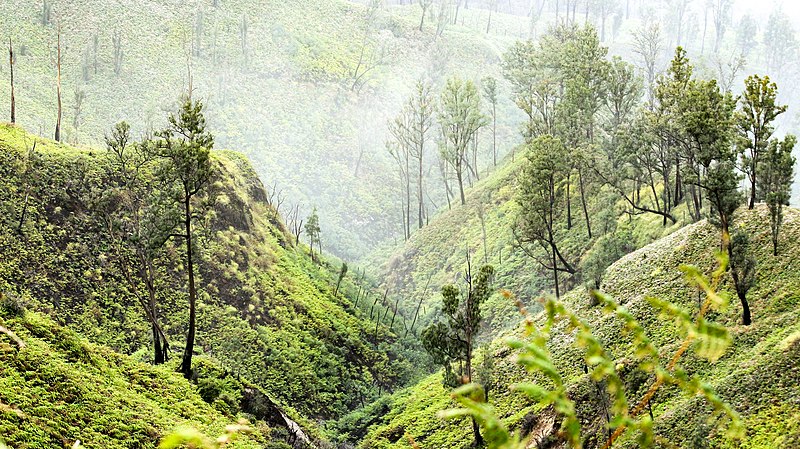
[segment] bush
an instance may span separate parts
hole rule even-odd
[[[0,312],[9,317],[24,317],[26,309],[26,302],[20,297],[11,293],[5,293],[7,294],[0,293]]]

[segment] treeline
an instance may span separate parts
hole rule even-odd
[[[632,65],[616,57],[609,60],[594,28],[563,25],[553,28],[537,42],[518,42],[504,57],[503,68],[513,87],[514,100],[528,117],[523,132],[528,161],[519,179],[518,200],[520,211],[514,233],[519,246],[526,248],[552,275],[556,296],[561,295],[561,276],[586,277],[598,287],[604,269],[624,253],[624,238],[613,238],[614,229],[594,226],[597,217],[621,200],[626,215],[654,214],[665,226],[682,220],[697,221],[708,217],[722,232],[722,247],[730,256],[730,273],[743,308],[742,323],[749,324],[751,319],[746,294],[753,280],[754,264],[747,252],[749,238],[733,228],[734,210],[745,205],[752,209],[758,201],[768,203],[773,249],[777,255],[783,206],[788,204],[795,163],[791,153],[796,141],[794,136],[774,137],[774,120],[788,109],[777,102],[777,86],[766,76],[753,75],[746,79],[743,94],[737,98],[714,79],[698,79],[684,50],[679,46],[667,72],[654,78],[652,85],[645,85]],[[566,249],[573,228],[579,224],[586,234],[586,241],[599,243],[591,258],[576,260],[577,255]],[[595,208],[591,204],[608,202],[608,193],[613,192],[617,199]]]

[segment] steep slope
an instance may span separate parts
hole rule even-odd
[[[79,440],[85,448],[155,448],[161,438],[181,427],[191,427],[211,436],[223,435],[225,426],[236,421],[236,416],[221,411],[205,402],[194,385],[188,382],[170,368],[150,366],[101,346],[93,345],[70,330],[60,327],[48,318],[34,312],[25,312],[10,298],[0,297],[0,326],[11,333],[0,333],[0,440],[14,448],[55,447],[70,447]],[[270,429],[261,422],[252,434],[235,443],[232,447],[253,448],[264,447]]]
[[[691,355],[683,357],[681,365],[689,375],[696,374],[715,388],[721,398],[737,410],[744,420],[747,435],[742,441],[730,441],[714,427],[709,408],[699,398],[688,398],[674,389],[661,389],[653,404],[654,428],[657,434],[677,447],[744,447],[748,448],[795,447],[800,441],[800,428],[795,400],[800,394],[800,375],[795,362],[800,352],[800,269],[794,256],[800,248],[800,210],[787,210],[780,255],[772,256],[766,207],[760,206],[754,211],[740,210],[734,218],[737,228],[751,235],[752,254],[757,261],[756,283],[748,294],[754,324],[745,327],[739,324],[741,311],[734,293],[728,311],[714,315],[712,320],[724,324],[732,333],[733,343],[725,355],[714,364]],[[707,273],[716,268],[712,253],[719,248],[719,233],[712,225],[702,222],[686,227],[623,258],[609,268],[601,288],[627,308],[644,327],[648,337],[670,357],[678,347],[678,331],[644,300],[649,295],[670,301],[694,313],[698,307],[698,294],[688,284],[678,269],[681,264],[694,264]],[[455,405],[441,385],[439,375],[434,375],[419,384],[394,396],[388,413],[381,424],[372,426],[361,448],[405,447],[405,433],[409,434],[422,446],[469,447],[471,440],[468,422],[445,422],[435,416],[438,411]],[[515,354],[501,340],[495,340],[488,349],[497,358],[494,376],[498,384],[489,398],[507,424],[526,433],[535,428],[543,447],[564,447],[557,434],[559,419],[549,410],[544,410],[522,394],[510,391],[510,385],[532,379],[514,363]],[[564,334],[562,329],[553,332],[550,349],[557,367],[568,382],[570,396],[578,402],[579,414],[588,433],[586,447],[599,447],[605,440],[604,419],[600,408],[601,398],[583,370],[582,353],[573,347],[573,334]],[[563,298],[564,304],[588,323],[617,362],[628,394],[638,399],[650,385],[648,379],[638,379],[627,336],[620,329],[619,322],[606,316],[597,306],[593,306],[583,287],[578,287]],[[636,447],[631,434],[618,447]],[[721,288],[732,293],[730,277],[726,276]]]
[[[293,237],[287,235],[277,214],[266,202],[262,184],[245,158],[234,152],[214,151],[213,160],[214,175],[209,199],[214,205],[199,228],[199,290],[197,351],[215,358],[234,374],[253,381],[294,417],[328,418],[337,416],[377,394],[412,378],[421,366],[388,327],[388,319],[380,326],[366,316],[365,301],[356,308],[352,296],[357,290],[348,276],[336,296],[333,292],[340,266],[312,263],[305,246],[295,246]],[[97,198],[108,188],[107,157],[100,151],[79,149],[37,139],[16,127],[0,124],[0,255],[0,290],[19,296],[32,309],[44,312],[95,342],[120,352],[150,358],[151,332],[135,293],[146,291],[140,284],[135,290],[122,274],[122,264],[135,264],[129,253],[121,252],[106,231],[103,211]],[[165,255],[156,262],[159,315],[175,356],[180,353],[187,328],[188,309],[185,288],[184,253],[180,242],[168,242]],[[388,308],[378,305],[378,318],[388,315]],[[36,152],[27,154],[36,139]]]
[[[440,289],[443,284],[460,282],[466,267],[468,250],[473,265],[492,264],[496,269],[495,285],[515,292],[526,306],[536,307],[535,299],[544,292],[553,290],[552,274],[535,261],[542,249],[529,245],[521,246],[513,233],[518,207],[515,197],[518,174],[526,162],[518,148],[516,158],[508,157],[492,172],[468,190],[466,205],[453,204],[452,208],[436,215],[427,226],[414,233],[408,241],[396,246],[386,246],[370,256],[371,275],[382,281],[389,290],[403,296],[401,306],[411,318],[419,308],[419,329],[437,315],[437,307],[441,301]],[[572,194],[573,228],[560,230],[562,250],[576,267],[601,236],[617,231],[626,233],[631,249],[638,248],[680,228],[685,222],[680,220],[674,225],[662,226],[659,217],[645,215],[631,216],[624,215],[625,208],[616,195],[596,185],[589,185],[589,213],[594,232],[593,239],[589,239],[578,192]],[[484,306],[484,335],[491,336],[518,325],[518,312],[515,305],[496,293]],[[562,291],[582,282],[580,278],[561,275]],[[680,217],[683,212],[679,208],[675,215]]]
[[[386,121],[393,118],[418,78],[425,77],[437,85],[453,74],[476,80],[489,75],[499,76],[498,57],[517,33],[526,29],[526,19],[496,14],[493,34],[482,33],[482,11],[464,11],[461,26],[450,25],[442,37],[435,37],[436,22],[431,19],[420,33],[417,29],[421,12],[417,5],[386,8],[368,18],[367,7],[342,0],[192,0],[184,2],[23,0],[10,4],[0,19],[0,34],[14,39],[17,119],[26,129],[52,138],[56,115],[55,66],[57,30],[61,28],[62,50],[63,135],[68,143],[98,144],[117,120],[128,120],[136,133],[159,127],[161,114],[191,85],[197,98],[203,98],[209,109],[209,122],[219,145],[244,152],[267,185],[276,184],[289,203],[300,203],[301,219],[319,206],[326,247],[351,260],[361,256],[378,243],[398,233],[399,219],[388,213],[395,195],[395,165],[384,148]],[[515,138],[517,112],[507,95],[502,95],[499,110],[499,142]],[[6,120],[9,108],[9,83],[0,83],[0,110]],[[5,81],[8,70],[6,57],[0,69]],[[361,76],[358,87],[353,88],[356,71]],[[430,193],[440,205],[438,189]]]

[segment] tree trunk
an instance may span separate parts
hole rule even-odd
[[[424,208],[423,189],[423,149],[421,144],[419,154],[418,165],[418,229],[421,229],[423,226]]]
[[[189,320],[189,326],[185,348],[180,369],[186,379],[190,379],[192,374],[192,359],[196,330],[196,305],[197,295],[194,276],[191,219],[191,212],[190,197],[187,197],[184,202],[184,209],[185,236],[187,256],[187,260],[189,291],[189,305],[190,309]]]
[[[751,188],[748,209],[752,210],[754,208],[756,197],[756,175],[757,159],[754,153],[753,161],[751,165]]]
[[[462,206],[463,205],[465,205],[465,196],[463,184],[463,176],[462,169],[457,167],[456,170],[457,178],[459,186],[460,198]]]
[[[569,173],[566,178],[566,194],[567,216],[567,229],[571,229],[572,227],[571,205],[570,190],[570,177]]]
[[[497,149],[496,140],[496,104],[492,104],[492,115],[493,121],[492,132],[493,142],[492,146],[493,150],[493,163],[496,168],[497,164],[497,154],[496,147]]]
[[[553,272],[555,289],[556,299],[560,298],[558,274],[557,264],[556,251],[555,247],[552,243],[550,244],[551,248],[552,258],[551,257]]]
[[[57,40],[57,121],[54,136],[54,140],[61,143],[61,131],[62,111],[61,88],[61,45],[60,24],[59,26]]]
[[[9,37],[9,45],[10,67],[10,90],[11,94],[10,101],[10,106],[11,112],[10,119],[10,123],[15,124],[15,99],[14,76],[14,58],[12,42]]]
[[[584,178],[581,171],[579,169],[579,182],[581,197],[582,206],[586,222],[587,230],[589,239],[593,238],[592,237],[592,233],[589,213],[588,212],[588,208],[585,196]]]

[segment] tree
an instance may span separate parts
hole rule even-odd
[[[54,135],[54,140],[61,143],[61,141],[62,106],[61,87],[61,62],[62,58],[61,47],[61,26],[59,22],[57,29],[57,54],[56,58],[57,78],[57,120]]]
[[[348,271],[348,268],[347,263],[343,262],[340,271],[334,293],[334,296],[338,295],[339,288],[342,282]]]
[[[750,243],[748,235],[743,232],[738,232],[733,235],[729,244],[730,251],[729,262],[729,266],[735,289],[738,297],[743,307],[742,322],[745,325],[751,325],[751,314],[748,302],[746,298],[747,293],[754,284],[755,280],[756,266],[756,261],[749,253],[749,249]]]
[[[496,135],[497,113],[496,108],[498,100],[497,91],[497,82],[495,78],[491,77],[486,77],[482,79],[483,97],[491,106],[492,134],[492,145],[493,165],[497,166],[497,150]]]
[[[766,49],[765,53],[767,69],[779,77],[784,74],[784,70],[787,65],[795,61],[798,45],[791,19],[786,15],[780,7],[771,12],[764,33],[764,42]]]
[[[770,212],[770,225],[773,248],[773,255],[777,256],[778,252],[779,234],[783,219],[783,206],[788,206],[791,194],[791,187],[794,177],[795,158],[791,155],[796,142],[796,136],[788,135],[782,140],[771,139],[767,148],[763,159],[758,166],[761,181],[759,185],[761,196],[765,198]]]
[[[527,150],[527,163],[519,180],[517,199],[520,208],[516,227],[514,231],[521,244],[532,243],[540,245],[549,260],[538,262],[545,268],[552,271],[556,296],[560,297],[558,272],[565,272],[571,274],[577,272],[562,254],[559,248],[560,241],[557,235],[556,225],[564,209],[563,184],[569,169],[568,162],[568,151],[560,140],[552,136],[544,135],[530,143]]]
[[[464,183],[463,177],[467,162],[467,150],[475,137],[478,130],[485,125],[485,118],[481,112],[481,100],[473,81],[463,81],[457,77],[448,79],[444,90],[441,96],[441,104],[439,110],[439,119],[444,135],[444,144],[440,150],[444,159],[454,170],[459,186],[461,205],[465,204]]]
[[[15,97],[14,74],[14,69],[15,61],[12,42],[11,38],[9,38],[9,47],[10,69],[10,107],[11,111],[10,118],[10,123],[14,124],[16,120],[15,105]]]
[[[736,27],[736,45],[739,54],[746,58],[757,47],[758,43],[756,40],[758,33],[758,23],[750,14],[744,14]]]
[[[735,101],[729,92],[721,92],[715,80],[707,81],[691,80],[684,95],[680,100],[680,112],[679,121],[688,139],[689,164],[686,182],[698,187],[703,191],[711,206],[711,217],[721,229],[723,237],[729,235],[731,216],[741,201],[741,193],[738,188],[740,178],[735,169],[735,154],[733,149]],[[700,214],[702,203],[698,195],[693,200],[696,213]]]
[[[648,95],[648,101],[652,104],[654,97],[654,85],[658,71],[657,65],[659,55],[661,51],[663,43],[660,27],[657,23],[646,25],[642,28],[634,32],[633,36],[634,40],[634,45],[633,52],[641,58],[641,67],[645,74],[646,84]]]
[[[155,181],[150,174],[154,160],[150,146],[153,142],[131,143],[130,127],[125,121],[116,125],[105,139],[112,172],[111,178],[117,181],[113,188],[107,190],[103,215],[107,231],[116,247],[115,255],[119,260],[120,270],[139,301],[152,328],[153,340],[154,364],[162,364],[168,360],[169,344],[167,337],[159,323],[156,286],[157,278],[156,260],[159,252],[168,239],[171,231],[165,224],[170,222],[170,215],[161,209],[158,201],[153,202],[152,198],[160,193],[156,191]],[[140,281],[148,292],[146,301],[139,292]],[[129,253],[135,262],[132,270],[128,259]]]
[[[445,369],[443,380],[446,386],[454,387],[460,384],[470,384],[473,378],[472,359],[477,337],[482,318],[480,307],[491,295],[491,285],[495,269],[490,265],[484,265],[473,278],[471,263],[468,256],[464,280],[466,284],[463,292],[455,285],[442,286],[442,312],[446,321],[434,323],[422,331],[421,338],[423,346],[437,364]],[[473,431],[477,447],[482,447],[483,441],[477,422],[473,419]],[[460,377],[453,373],[453,363],[458,363]]]
[[[557,70],[549,64],[541,54],[540,49],[534,41],[517,41],[504,55],[502,65],[504,76],[511,83],[513,100],[516,104],[527,116],[527,121],[522,132],[525,140],[529,142],[539,135],[554,133],[556,105],[559,99],[560,88]]]
[[[420,19],[419,31],[422,32],[426,14],[429,8],[433,3],[433,0],[418,0],[419,4],[422,9],[421,20]]]
[[[758,166],[774,130],[772,123],[778,116],[787,110],[787,106],[776,104],[777,92],[777,85],[766,76],[751,75],[745,81],[745,88],[740,100],[741,109],[737,117],[737,123],[740,135],[740,141],[739,150],[742,161],[742,170],[750,180],[750,188],[749,209],[753,209],[757,195],[757,182]]]
[[[173,232],[172,236],[183,240],[185,244],[188,280],[189,308],[189,320],[187,337],[181,364],[179,369],[188,380],[192,374],[192,359],[196,330],[197,288],[195,284],[193,223],[196,216],[194,212],[196,199],[204,192],[212,174],[210,153],[214,144],[214,137],[206,128],[206,123],[203,113],[203,104],[199,101],[194,101],[187,95],[183,99],[177,113],[170,114],[167,128],[158,133],[157,153],[163,162],[160,175],[162,183],[166,186],[171,202],[180,208],[180,219]]]
[[[316,261],[314,250],[314,244],[317,243],[319,248],[320,256],[322,252],[320,235],[321,231],[319,223],[319,219],[316,206],[314,207],[311,214],[307,219],[305,226],[305,232],[308,237],[312,260],[312,261]]]
[[[394,152],[390,149],[395,160],[400,164],[401,174],[405,173],[406,189],[406,227],[410,229],[410,173],[409,158],[414,158],[417,171],[417,180],[418,228],[422,229],[424,218],[424,169],[425,149],[429,138],[428,134],[433,125],[434,103],[430,85],[421,80],[417,82],[413,96],[407,102],[402,112],[394,121],[389,123],[389,129],[399,147],[403,147]],[[406,167],[402,166],[404,160]]]
[[[119,30],[115,30],[112,36],[113,56],[113,69],[116,76],[120,76],[124,54],[122,47],[122,35]]]
[[[710,7],[712,12],[715,29],[715,37],[714,52],[718,53],[720,43],[729,24],[731,19],[733,0],[707,0],[707,3]]]

